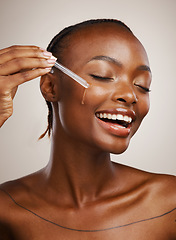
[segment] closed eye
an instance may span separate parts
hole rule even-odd
[[[115,79],[108,77],[104,77],[92,74],[89,75],[94,79],[99,80],[109,81],[110,79],[111,81]]]
[[[133,84],[136,86],[142,89],[146,92],[150,92],[151,90],[150,89],[137,84]]]

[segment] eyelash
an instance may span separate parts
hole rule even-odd
[[[113,78],[105,77],[98,76],[96,75],[90,74],[91,77],[97,80],[106,80],[104,81],[108,80],[106,81],[110,80],[113,80]]]
[[[96,75],[90,74],[91,77],[97,80],[106,80],[104,81],[108,80],[106,81],[110,80],[113,80],[113,78],[105,77],[98,76]],[[148,88],[141,86],[137,84],[133,84],[136,86],[140,88],[146,92],[150,92],[151,90]]]
[[[137,84],[133,84],[136,86],[142,89],[146,92],[150,92],[151,90],[148,88],[141,86]]]

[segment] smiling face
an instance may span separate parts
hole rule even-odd
[[[67,67],[87,81],[91,86],[86,91],[83,105],[82,100],[85,89],[68,77],[63,75],[60,84],[61,92],[60,99],[58,103],[59,107],[58,113],[60,120],[58,124],[59,128],[72,139],[76,140],[103,151],[114,153],[122,153],[128,146],[131,138],[139,127],[142,120],[149,110],[149,95],[148,90],[150,86],[151,76],[147,55],[141,43],[128,31],[125,28],[113,23],[105,23],[101,24],[96,24],[77,31],[71,34],[69,46],[63,50],[63,54],[62,63]]]

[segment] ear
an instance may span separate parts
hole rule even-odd
[[[50,102],[58,102],[60,97],[59,90],[59,84],[58,77],[56,77],[56,75],[49,73],[41,77],[40,83],[40,87],[41,91],[42,94],[45,99],[46,100]]]

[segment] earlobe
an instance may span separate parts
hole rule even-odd
[[[56,76],[50,73],[47,74],[41,77],[40,83],[40,87],[41,91],[42,94],[45,99],[46,100],[50,102],[55,102],[59,101],[59,96],[58,85],[58,81],[55,80]]]

